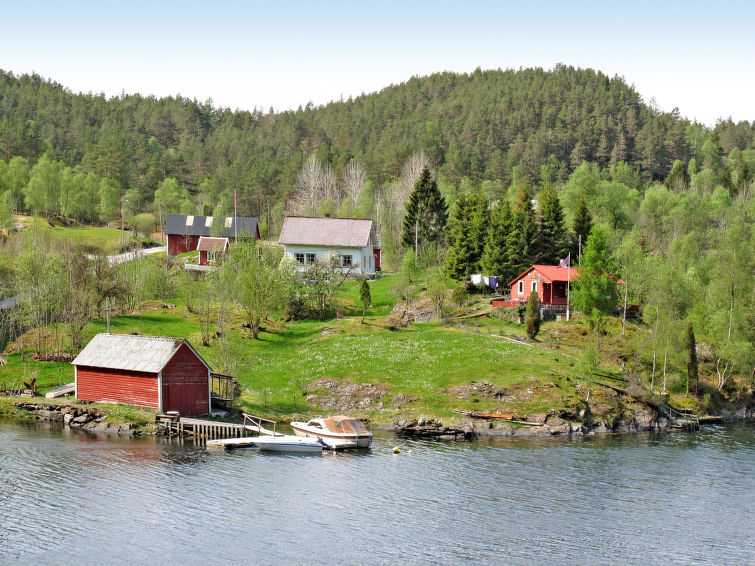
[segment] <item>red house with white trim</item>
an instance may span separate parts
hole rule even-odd
[[[167,216],[166,227],[168,255],[175,256],[185,252],[196,250],[200,237],[218,236],[243,240],[260,240],[260,235],[257,217],[239,217],[231,216],[223,218],[215,218],[211,216],[187,215],[177,215],[171,214]]]
[[[183,417],[211,413],[211,368],[185,339],[153,336],[143,336],[101,333],[95,336],[72,362],[75,369],[76,399],[100,402],[117,402],[148,407],[160,412],[178,411]]]
[[[547,265],[533,265],[509,283],[510,291],[510,304],[492,306],[515,306],[515,304],[526,303],[531,293],[536,292],[544,308],[565,309],[567,305],[567,285],[574,282],[579,277],[579,268]]]

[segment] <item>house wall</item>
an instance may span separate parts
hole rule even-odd
[[[206,251],[200,251],[199,254],[199,264],[202,265],[209,265],[208,256],[208,255]]]
[[[82,366],[76,366],[77,399],[91,401],[112,401],[148,407],[159,411],[158,374]]]
[[[518,300],[525,303],[528,299],[532,288],[532,283],[537,281],[537,278],[540,277],[541,281],[537,282],[537,293],[541,302],[543,301],[544,278],[542,276],[537,270],[532,270],[527,273],[521,278],[514,281],[510,289],[511,293],[510,297],[512,301]],[[523,294],[519,294],[519,280],[524,282]]]
[[[172,234],[168,234],[168,255],[172,256],[176,256],[182,253],[190,251],[196,251],[200,236],[191,236]]]
[[[371,245],[363,248],[343,248],[327,247],[292,245],[285,245],[285,249],[284,253],[288,256],[295,258],[295,254],[300,253],[315,253],[317,261],[325,261],[331,253],[335,252],[341,255],[352,255],[352,262],[356,267],[351,270],[355,273],[375,274],[375,257],[373,253],[373,248]]]
[[[209,392],[210,382],[209,370],[188,346],[184,343],[162,370],[162,389],[163,411],[177,411],[183,416],[189,416],[210,413],[210,396]]]

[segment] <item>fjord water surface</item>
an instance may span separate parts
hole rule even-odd
[[[706,428],[697,434],[602,436],[574,440],[482,441],[471,443],[409,442],[378,432],[372,450],[310,456],[259,453],[253,450],[214,452],[175,441],[94,437],[46,425],[0,421],[0,563],[47,564],[487,564],[638,564],[655,563],[740,564],[755,563],[755,426],[741,424]]]

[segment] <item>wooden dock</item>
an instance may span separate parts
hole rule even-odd
[[[246,448],[256,446],[254,441],[256,437],[247,437],[245,438],[241,437],[239,438],[227,438],[207,440],[206,443],[207,448],[224,448],[228,449],[235,448]]]
[[[174,433],[181,437],[186,436],[193,436],[195,440],[203,440],[235,438],[245,438],[254,435],[254,432],[242,424],[224,422],[190,418],[167,414],[165,415],[157,415],[156,420],[157,424],[166,428],[169,432]]]

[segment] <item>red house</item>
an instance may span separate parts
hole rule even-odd
[[[493,306],[514,306],[527,301],[531,292],[537,293],[544,308],[565,309],[567,304],[567,285],[574,282],[579,274],[579,268],[544,265],[533,265],[509,283],[510,291],[510,304],[502,305],[493,304]]]
[[[166,230],[168,242],[168,255],[175,256],[185,252],[197,250],[200,237],[218,236],[228,238],[250,239],[259,240],[260,236],[257,218],[249,217],[235,217],[215,218],[211,216],[189,215],[168,215],[166,223]]]
[[[224,254],[228,252],[229,246],[229,242],[228,238],[210,237],[203,236],[199,238],[197,249],[199,253],[199,265],[214,265],[220,263]]]
[[[75,369],[76,399],[90,401],[112,401],[148,407],[161,412],[178,411],[183,417],[211,413],[211,368],[185,339],[153,336],[142,336],[101,333],[95,336],[72,362]]]

